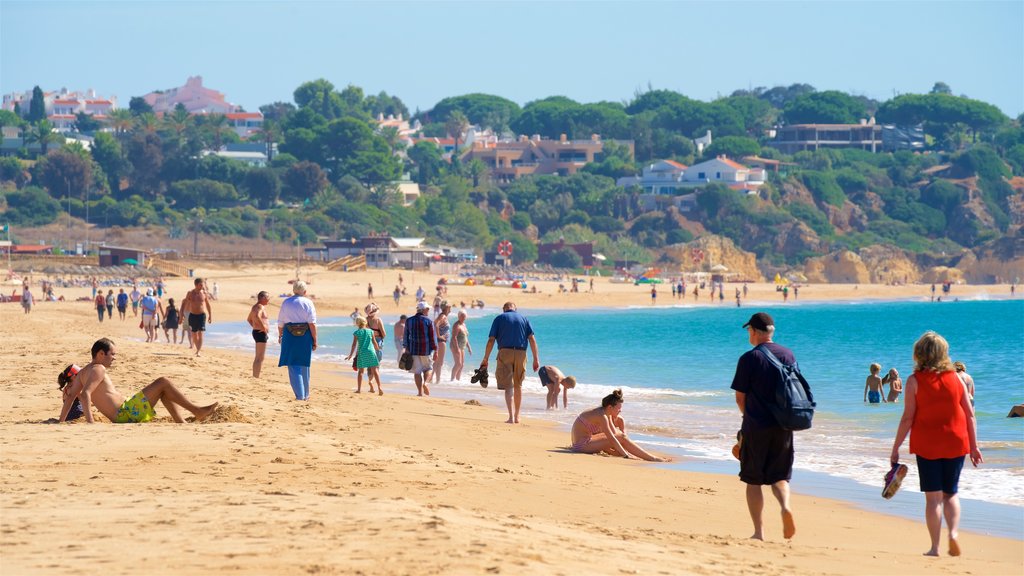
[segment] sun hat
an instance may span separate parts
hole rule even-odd
[[[428,310],[430,309],[430,305],[426,302],[425,301],[421,301],[417,303],[417,310]]]
[[[765,332],[769,330],[769,327],[774,327],[774,320],[770,315],[764,312],[759,312],[752,315],[746,324],[742,326],[744,328],[751,327],[757,330]]]

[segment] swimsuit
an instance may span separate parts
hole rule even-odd
[[[136,423],[147,422],[151,420],[155,417],[155,410],[149,402],[144,393],[141,391],[126,401],[119,407],[115,423]]]
[[[879,403],[881,400],[881,396],[880,392],[874,391],[868,391],[868,399],[869,403]]]
[[[256,343],[268,343],[268,333],[264,331],[254,329],[252,332],[252,337]]]
[[[591,425],[581,415],[577,417],[576,422],[581,423],[587,428],[589,435],[581,438],[571,445],[571,451],[580,452],[584,446],[589,444],[593,436],[601,432],[601,429],[596,429]],[[575,428],[575,422],[573,427]]]

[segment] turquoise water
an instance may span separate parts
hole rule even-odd
[[[674,455],[683,467],[736,473],[729,451],[740,419],[730,387],[737,357],[750,347],[742,325],[756,309],[770,312],[776,320],[776,341],[793,349],[819,404],[813,429],[797,435],[797,475],[834,480],[830,496],[858,501],[879,490],[903,404],[866,405],[861,401],[869,364],[876,361],[886,370],[896,366],[905,380],[912,372],[912,344],[926,330],[936,330],[950,342],[952,359],[964,361],[975,380],[980,445],[986,461],[979,469],[965,468],[961,481],[961,497],[990,504],[1000,517],[984,525],[986,530],[1024,538],[1024,419],[1006,419],[1010,406],[1024,402],[1024,300],[940,302],[800,303],[739,308],[724,306],[645,307],[564,312],[524,310],[536,330],[543,364],[554,364],[581,382],[570,394],[570,411],[544,411],[543,390],[535,376],[526,379],[523,417],[552,419],[567,425],[579,410],[598,404],[600,397],[620,386],[626,395],[624,414],[631,434],[647,445]],[[351,342],[352,327],[347,319],[327,319],[320,324],[321,348],[315,361],[341,362]],[[474,399],[503,407],[499,393],[468,383],[469,370],[462,383],[447,383],[451,362],[450,355],[443,373],[445,384],[434,389],[435,395]],[[467,360],[470,366],[478,364],[495,310],[474,311],[467,324],[477,355]],[[218,324],[210,335],[214,345],[249,348],[247,327]],[[395,352],[389,341],[385,348],[384,376],[390,391],[412,390],[409,375],[396,369]],[[919,516],[916,469],[911,465],[905,491],[891,502],[878,499],[860,503],[877,511],[880,503],[913,502],[912,518]],[[913,464],[905,443],[903,460]]]

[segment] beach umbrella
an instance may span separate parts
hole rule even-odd
[[[597,260],[604,261],[606,260],[606,256],[600,253],[593,253],[593,258]]]
[[[135,259],[129,258],[127,258],[121,261],[125,264],[133,265],[137,265],[138,261]]]
[[[722,264],[719,264],[712,266],[710,270],[713,272],[727,272],[728,268]]]

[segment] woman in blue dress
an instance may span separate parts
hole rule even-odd
[[[377,383],[377,391],[379,395],[384,395],[378,371],[379,364],[378,355],[379,345],[372,330],[367,327],[367,319],[359,315],[355,320],[357,328],[354,332],[350,353],[345,357],[346,362],[356,356],[354,367],[358,371],[356,394],[361,392],[364,369],[367,373],[367,380],[370,394],[374,393],[374,379]]]
[[[279,312],[278,323],[279,340],[281,347],[279,366],[287,366],[291,386],[297,400],[308,401],[310,392],[310,374],[311,354],[317,347],[316,310],[311,300],[306,297],[306,282],[296,280],[293,285],[293,295],[283,301]]]

